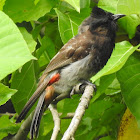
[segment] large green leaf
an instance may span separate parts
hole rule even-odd
[[[140,7],[139,9],[140,1],[138,0],[126,0],[128,1],[124,0],[111,0],[113,1],[107,0],[100,0],[98,4],[99,7],[104,9],[105,10],[106,10],[115,14],[120,13],[126,14],[127,15],[136,14],[140,14]]]
[[[35,48],[37,44],[34,40],[31,34],[29,33],[28,32],[24,27],[20,27],[19,29],[23,36],[25,41],[26,41],[26,42],[31,53],[34,52]]]
[[[91,78],[91,80],[94,82],[95,81],[102,76],[114,73],[115,72],[122,68],[122,67],[125,63],[130,55],[138,48],[138,46],[134,47],[127,41],[122,41],[124,42],[116,43],[115,48],[112,54],[110,59],[109,59],[107,63],[102,70],[97,73],[96,75]]]
[[[58,16],[58,22],[60,35],[62,40],[64,44],[68,42],[67,41],[76,35],[78,31],[78,27],[83,20],[88,16],[89,16],[90,10],[91,9],[85,9],[81,10],[80,14],[76,12],[72,12],[69,14],[64,14],[57,9],[55,9],[56,12]]]
[[[11,89],[1,83],[0,84],[0,106],[6,103],[11,97],[13,95],[17,92],[17,90]]]
[[[5,13],[9,15],[14,21],[15,22],[29,21],[33,20],[37,20],[41,17],[43,16],[50,11],[56,2],[57,1],[51,0],[40,0],[35,6],[34,1],[34,0],[6,0],[6,1],[5,5],[3,9]]]
[[[119,0],[117,6],[117,13],[123,13],[127,15],[134,14],[140,14],[140,1],[138,0],[126,0],[128,1],[124,0]]]
[[[103,9],[107,11],[111,12],[115,14],[117,13],[117,6],[118,0],[111,0],[113,1],[107,0],[101,0],[98,2],[98,6]]]
[[[0,47],[0,80],[4,78],[7,75],[11,73],[20,67],[28,61],[34,58],[30,53],[30,52],[26,43],[22,35],[16,26],[10,18],[5,14],[1,11],[0,12]]]
[[[3,10],[3,6],[5,5],[5,1],[7,0],[0,0],[0,10]]]
[[[75,8],[80,14],[80,0],[63,0],[65,1]]]
[[[29,62],[23,66],[23,67],[21,71],[21,72],[16,71],[14,74],[13,78],[12,79],[11,87],[16,89],[19,91],[13,96],[12,97],[12,102],[16,111],[16,112],[20,113],[21,110],[30,97],[32,95],[36,88],[36,80],[34,68],[34,63],[35,62],[31,61]]]
[[[130,56],[130,57],[127,61],[123,68],[119,71],[117,73],[117,77],[120,83],[122,94],[124,98],[126,104],[132,113],[136,118],[139,126],[140,127],[140,96],[140,54],[137,52],[134,53],[134,54]]]

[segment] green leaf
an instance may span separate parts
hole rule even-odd
[[[40,0],[34,0],[34,4],[36,5]]]
[[[37,26],[35,26],[35,27],[32,31],[32,35],[34,40],[38,40],[37,39],[42,28],[42,24],[41,24]]]
[[[38,49],[37,54],[37,58],[39,58],[39,65],[40,67],[45,65],[49,63],[52,58],[53,58],[56,53],[55,50],[55,46],[51,39],[49,37],[45,36],[44,36],[42,40],[41,39],[42,44],[40,48]]]
[[[108,87],[113,81],[115,79],[116,75],[114,73],[112,74],[101,77],[100,82],[99,88],[97,89],[101,92],[99,93],[104,93],[105,91]],[[98,91],[97,90],[97,92],[98,92]]]
[[[0,127],[1,125],[0,130],[0,138],[1,140],[5,137],[8,136],[9,132],[11,134],[15,134],[19,128],[19,124],[16,124],[14,123],[10,120],[8,115],[2,115],[4,116],[0,117]]]
[[[29,33],[28,32],[24,27],[19,27],[20,32],[22,33],[23,37],[26,42],[28,46],[28,48],[29,48],[31,53],[34,52],[35,48],[37,44],[34,40],[31,34]]]
[[[130,56],[130,57],[127,61],[123,68],[119,71],[117,73],[117,77],[120,83],[122,94],[124,98],[126,104],[132,113],[136,118],[139,126],[140,128],[140,109],[139,111],[140,105],[140,74],[140,54],[137,52],[134,53],[134,54]]]
[[[42,67],[47,65],[48,63],[49,65],[50,60],[47,55],[46,52],[44,53],[42,53],[38,60],[39,67]]]
[[[60,35],[62,40],[64,44],[67,43],[68,39],[69,40],[76,35],[78,31],[78,27],[84,19],[88,16],[89,16],[90,10],[91,9],[85,9],[81,10],[80,14],[76,12],[70,12],[72,13],[65,15],[67,14],[64,14],[57,9],[55,9],[56,12],[58,16],[58,22]]]
[[[10,16],[13,20],[15,22],[29,21],[33,20],[37,20],[41,17],[45,15],[46,13],[50,12],[50,11],[56,2],[57,1],[51,0],[41,0],[35,5],[33,0],[23,0],[25,1],[17,0],[7,0],[5,5],[4,8],[4,12]]]
[[[11,89],[1,83],[0,84],[0,106],[6,103],[11,97],[13,95],[18,91],[14,89]]]
[[[128,1],[124,0],[112,0],[110,3],[110,0],[100,0],[98,4],[99,7],[103,9],[112,13],[116,14],[118,14],[116,13],[121,14],[119,13],[128,15],[135,14],[140,14],[140,7],[139,9],[140,1],[138,0],[126,0]]]
[[[105,91],[108,87],[113,81],[115,78],[116,77],[114,73],[113,74],[107,75],[104,76],[100,78],[100,82],[98,88],[97,86],[97,91],[95,95],[95,97],[94,95],[91,101],[92,102],[93,102],[99,98],[104,92],[105,94]]]
[[[63,0],[65,1],[75,8],[77,11],[78,12],[80,13],[80,0]]]
[[[62,40],[64,44],[68,42],[67,41],[76,35],[77,33],[76,34],[76,29],[73,28],[76,26],[76,27],[78,31],[78,25],[75,23],[72,22],[69,16],[66,15],[61,12],[57,9],[55,9],[56,12],[58,16],[58,22],[60,23],[58,23],[60,35]],[[75,24],[75,26],[73,25]]]
[[[99,7],[109,12],[116,14],[117,12],[117,6],[118,0],[111,0],[113,1],[107,0],[100,0],[98,3],[98,7]]]
[[[48,22],[46,25],[45,36],[49,37],[55,46],[56,51],[58,51],[63,45],[60,35],[58,28],[58,22],[56,21],[54,23],[53,21],[53,25],[51,22]]]
[[[91,118],[93,119],[100,118],[104,112],[113,106],[113,102],[111,101],[106,100],[102,99],[104,100],[99,100],[95,102],[90,104],[89,108],[85,115],[86,115]]]
[[[82,96],[77,95],[79,96],[76,95],[71,98],[73,99],[66,99],[64,100],[63,111],[63,115],[64,117],[67,113],[71,112],[75,112],[76,109],[79,103],[80,98],[79,100],[79,98]]]
[[[36,80],[34,67],[34,63],[35,62],[31,61],[29,62],[23,66],[21,72],[16,71],[14,74],[14,75],[12,79],[11,87],[16,89],[19,91],[13,96],[12,97],[12,102],[16,111],[16,112],[20,113],[21,110],[25,104],[31,96],[35,90],[36,88]]]
[[[125,63],[130,55],[138,48],[138,46],[134,47],[127,41],[122,41],[124,42],[116,43],[115,48],[112,54],[110,59],[109,59],[107,63],[102,70],[99,71],[96,75],[91,78],[92,82],[96,81],[96,80],[102,76],[114,73],[115,72],[122,68],[122,67]]]
[[[0,10],[3,10],[3,6],[5,5],[5,1],[7,0],[0,0]]]
[[[7,75],[11,73],[23,65],[27,62],[32,59],[34,59],[35,58],[31,55],[27,45],[20,32],[16,26],[10,18],[1,11],[0,12],[0,47],[0,80],[4,78]]]
[[[122,28],[128,33],[130,39],[132,39],[135,35],[137,26],[140,24],[140,9],[139,4],[140,6],[140,1],[138,0],[119,0],[118,3],[117,9],[117,13],[122,13],[126,15],[129,15],[119,20],[119,23]]]
[[[113,81],[108,87],[105,92],[106,95],[112,95],[117,94],[121,92],[120,85],[120,84],[116,77],[115,78]]]
[[[80,0],[80,6],[81,10],[83,8],[89,8],[90,6],[90,1],[92,0]]]
[[[140,17],[139,16],[135,14],[131,14],[130,16],[127,16],[119,20],[119,22],[118,22],[120,27],[122,27],[128,34],[130,39],[132,39],[135,35],[137,26],[140,25]]]
[[[54,125],[53,118],[52,117],[52,113],[51,115],[50,111],[47,110],[47,112],[46,110],[41,121],[41,124],[43,124],[44,130],[43,134],[45,137],[45,139],[47,139],[46,136],[49,132],[52,132]],[[40,132],[39,131],[39,133],[40,133]],[[49,138],[50,140],[50,137]]]
[[[46,52],[48,56],[48,58],[49,62],[51,58],[52,59],[56,53],[55,51],[55,47],[53,43],[49,37],[45,36],[44,36],[42,40],[41,39],[42,45],[38,51],[37,53],[38,59],[41,55],[41,54],[45,52],[46,50]]]
[[[122,13],[127,15],[136,14],[140,14],[140,1],[138,0],[126,0],[128,1],[124,0],[119,0],[118,2],[117,9],[117,13]]]
[[[68,3],[64,1],[61,1],[58,6],[57,9],[59,9],[59,11],[63,12],[61,13],[66,13],[72,11],[74,11],[74,8]]]
[[[122,112],[124,109],[124,105],[119,103],[115,103],[115,105],[114,103],[112,107],[107,109],[107,111],[106,109],[102,115],[102,117],[100,121],[100,123],[103,125],[107,125],[105,124],[111,123],[111,121],[116,117],[114,116],[118,116],[121,112],[122,114]],[[119,123],[119,120],[118,121]]]

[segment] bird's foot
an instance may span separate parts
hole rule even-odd
[[[81,83],[80,83],[73,87],[73,88],[70,94],[70,97],[75,94],[79,94],[84,92],[85,88],[87,85],[91,85],[96,93],[96,85],[88,81],[86,81],[82,80]]]
[[[96,90],[96,85],[92,83],[89,81],[82,80],[82,83],[79,88],[81,92],[84,92],[86,86],[88,85],[92,86],[95,92],[96,92],[97,88]]]

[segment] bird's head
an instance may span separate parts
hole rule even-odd
[[[121,19],[119,18],[126,16],[122,14],[117,14],[115,15],[109,12],[104,11],[104,10],[97,7],[94,7],[91,14],[92,18],[94,19],[90,25],[89,29],[90,29],[91,32],[99,33],[101,34],[105,34],[106,32],[106,35],[115,34],[115,33],[117,29],[117,25],[116,23],[118,19]]]

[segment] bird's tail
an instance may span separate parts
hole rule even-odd
[[[38,134],[40,123],[42,116],[43,113],[46,107],[50,106],[49,105],[53,100],[55,98],[53,86],[48,86],[41,96],[40,97],[36,108],[35,111],[32,121],[31,125],[30,130],[31,139],[35,138],[39,135]]]
[[[34,137],[37,137],[40,124],[40,122],[42,115],[44,111],[45,106],[45,102],[44,97],[45,99],[45,93],[46,95],[45,90],[42,95],[40,97],[36,108],[35,111],[32,121],[30,129],[30,135],[32,140]]]
[[[17,123],[24,119],[26,115],[30,109],[40,96],[45,88],[46,88],[49,82],[49,79],[46,79],[43,84],[40,85],[31,97],[24,107],[17,119],[16,122]]]

